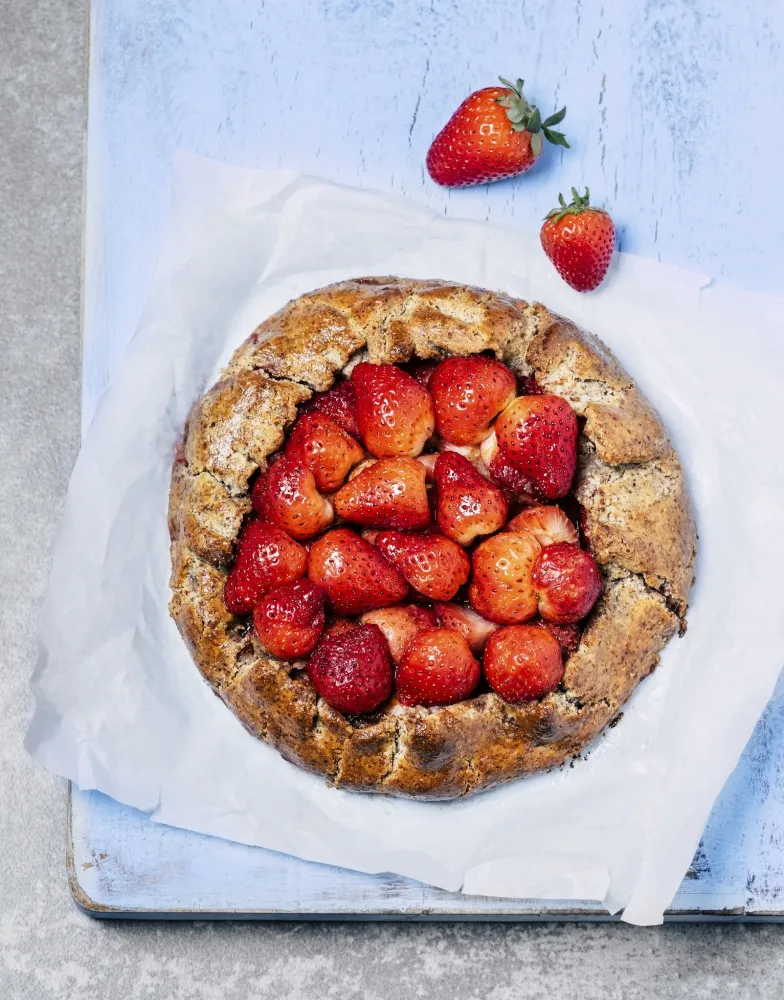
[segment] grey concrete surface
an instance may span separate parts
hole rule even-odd
[[[0,505],[0,996],[5,1000],[127,1000],[285,1000],[334,997],[374,1000],[409,996],[448,1000],[511,1000],[515,998],[640,998],[778,998],[784,987],[784,930],[774,926],[676,926],[647,930],[618,926],[289,925],[96,923],[76,910],[69,897],[64,872],[65,789],[26,757],[20,743],[30,706],[27,682],[34,656],[34,608],[44,585],[52,540],[77,443],[79,276],[84,106],[84,13],[81,0],[0,0]]]

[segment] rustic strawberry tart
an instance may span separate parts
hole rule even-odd
[[[194,406],[175,462],[169,503],[173,570],[171,612],[203,676],[252,734],[276,748],[285,758],[343,788],[438,799],[457,797],[563,763],[615,720],[634,687],[652,671],[667,640],[684,627],[696,547],[694,520],[680,465],[657,414],[603,343],[540,305],[460,284],[384,277],[349,280],[302,296],[265,321],[236,352],[221,378]]]

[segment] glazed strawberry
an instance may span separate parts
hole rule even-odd
[[[290,435],[286,448],[287,454],[298,455],[314,475],[316,487],[320,492],[331,493],[341,486],[352,467],[363,460],[365,453],[357,441],[343,430],[332,418],[321,412],[315,410],[299,416]]]
[[[427,390],[413,377],[396,366],[388,364],[375,365],[362,361],[353,368],[351,379],[354,384],[358,419],[362,439],[370,453],[379,458],[401,456],[417,457],[434,430],[435,420],[432,398]]]
[[[539,395],[544,392],[534,377],[530,376],[522,376],[519,380],[519,386],[520,394],[525,395]]]
[[[450,357],[440,363],[430,381],[429,389],[434,401],[437,433],[446,441],[458,445],[477,445],[488,435],[492,420],[516,397],[516,379],[510,369],[499,361],[480,355],[465,357]]]
[[[543,547],[561,542],[578,544],[578,530],[560,507],[553,505],[536,505],[524,509],[506,524],[506,529],[511,531],[526,530],[532,533]]]
[[[415,459],[400,457],[378,460],[344,485],[333,498],[336,513],[343,520],[375,528],[390,528],[416,530],[424,528],[431,521],[427,495],[425,466]]]
[[[430,379],[438,366],[438,362],[427,360],[416,359],[407,364],[406,369],[417,381],[427,389],[429,387]]]
[[[383,554],[402,574],[418,594],[431,600],[449,601],[468,579],[471,568],[470,560],[462,548],[444,535],[431,533],[409,534],[397,531],[383,531],[376,537],[375,545]]]
[[[437,458],[437,453],[429,452],[429,453],[419,455],[416,460],[425,467],[426,475],[426,482],[431,483],[434,481],[434,469]]]
[[[588,187],[582,197],[572,188],[572,201],[567,205],[563,195],[559,195],[560,206],[548,213],[540,233],[542,247],[560,275],[571,287],[580,292],[593,290],[601,283],[609,267],[613,251],[615,232],[613,223],[609,215],[602,209],[590,206]]]
[[[429,174],[436,183],[449,187],[456,187],[486,183],[519,174],[530,168],[542,152],[544,137],[551,143],[569,148],[565,136],[552,129],[565,117],[565,108],[543,121],[537,108],[531,106],[523,95],[523,80],[518,79],[516,85],[500,77],[503,87],[487,87],[473,93],[465,99],[432,143],[427,155],[426,163]]]
[[[398,701],[405,706],[421,705],[426,707],[451,704],[468,698],[478,683],[481,673],[480,665],[471,652],[464,636],[458,632],[447,628],[436,628],[419,631],[410,641],[398,666],[396,681]]]
[[[498,468],[495,460],[507,461],[521,473],[522,481],[529,484],[530,491],[549,500],[565,496],[571,485],[576,467],[578,426],[576,417],[569,403],[560,397],[549,394],[518,397],[499,417],[495,425],[495,434],[501,456],[495,455],[488,464],[491,475],[495,480]]]
[[[257,602],[270,590],[302,577],[306,572],[308,557],[303,547],[289,537],[284,531],[272,524],[261,521],[251,521],[243,531],[239,539],[235,563],[228,575],[224,590],[224,601],[229,611],[236,614],[248,614]]]
[[[563,676],[564,670],[560,647],[556,639],[545,629],[530,625],[516,625],[500,629],[488,640],[483,659],[485,676],[492,689],[506,701],[513,704],[538,699],[556,688]]]
[[[555,623],[542,620],[538,620],[532,624],[545,629],[558,641],[563,655],[574,652],[579,646],[581,638],[581,629],[576,623],[562,624]]]
[[[324,628],[324,591],[306,578],[285,585],[270,592],[254,608],[254,625],[260,641],[271,655],[283,660],[298,659],[308,655],[315,647]]]
[[[482,444],[480,451],[481,456],[490,477],[502,492],[508,501],[518,500],[522,502],[535,502],[537,497],[530,482],[521,469],[506,451],[498,448],[495,431]]]
[[[261,515],[281,528],[293,538],[301,541],[314,537],[331,523],[334,517],[332,505],[318,493],[314,476],[297,455],[284,454],[281,458],[271,464],[255,483],[252,494],[253,506]]]
[[[368,612],[362,616],[360,621],[377,625],[383,633],[387,641],[393,661],[398,663],[411,639],[420,631],[426,628],[435,628],[438,624],[435,614],[427,608],[412,604],[390,607]]]
[[[326,594],[327,602],[338,615],[359,615],[367,611],[399,603],[408,592],[408,585],[397,569],[391,565],[375,547],[347,528],[338,528],[327,533],[315,542],[309,555],[308,574],[310,580],[322,587]]]
[[[377,625],[363,624],[342,633],[333,633],[323,638],[309,658],[306,668],[309,677],[317,692],[333,709],[348,714],[363,714],[372,712],[388,699],[392,691],[393,669],[387,642]]]
[[[354,386],[350,379],[344,379],[337,382],[327,391],[314,394],[301,408],[301,413],[315,411],[323,413],[331,418],[345,431],[354,438],[360,438],[360,432],[357,417]]]
[[[473,576],[469,589],[469,599],[475,610],[484,617],[498,624],[506,625],[524,622],[534,617],[537,610],[537,598],[532,579],[532,570],[542,547],[529,532],[503,532],[483,541],[473,553]]]
[[[564,624],[578,621],[586,616],[593,606],[601,592],[602,578],[595,559],[575,544],[559,543],[545,547],[535,561],[532,572],[532,582],[537,595],[539,612],[545,620]]]
[[[475,655],[481,654],[488,639],[500,626],[485,619],[470,607],[451,603],[439,603],[434,604],[434,610],[440,626],[458,631],[466,638],[471,652]]]
[[[456,452],[446,451],[440,454],[435,464],[434,473],[437,494],[436,499],[437,523],[443,533],[461,545],[468,545],[478,536],[490,534],[502,527],[506,518],[508,505],[500,489],[481,475],[466,458]]]

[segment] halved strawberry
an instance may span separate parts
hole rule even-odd
[[[434,480],[433,474],[438,453],[430,452],[429,453],[419,455],[416,460],[425,467],[426,475],[426,482],[431,484]]]
[[[307,551],[277,526],[263,521],[250,521],[239,538],[235,562],[227,578],[224,590],[224,601],[228,610],[235,614],[248,614],[257,602],[269,591],[299,578],[305,574],[308,560]]]
[[[411,639],[422,629],[436,627],[438,623],[435,614],[428,608],[411,604],[385,608],[365,613],[360,622],[375,624],[381,629],[387,641],[393,661],[398,663]]]
[[[421,705],[426,707],[451,704],[468,698],[476,686],[481,676],[481,667],[471,652],[464,636],[458,632],[447,628],[436,628],[419,631],[410,641],[398,666],[396,681],[398,701],[405,706]]]
[[[313,394],[312,398],[299,408],[302,413],[314,411],[324,413],[337,423],[342,429],[355,438],[361,437],[357,417],[354,386],[350,379],[344,379],[337,382],[327,391]]]
[[[481,654],[488,639],[500,626],[485,619],[468,606],[451,603],[439,603],[434,604],[434,610],[440,626],[458,631],[465,637],[472,652],[476,655]]]
[[[432,398],[427,390],[413,377],[394,365],[361,362],[353,369],[351,377],[354,384],[358,419],[362,439],[370,453],[380,458],[399,456],[417,457],[434,431],[435,418]]]
[[[308,577],[325,591],[328,602],[338,615],[359,615],[367,611],[399,603],[408,593],[408,585],[399,571],[386,560],[380,551],[348,528],[336,528],[315,541],[309,556]]]
[[[469,597],[472,605],[480,614],[491,621],[504,625],[524,622],[534,617],[537,610],[537,598],[532,579],[533,566],[541,550],[539,543],[529,532],[503,532],[483,541],[473,553],[473,577],[469,589]]]
[[[542,549],[533,566],[532,583],[537,595],[539,611],[543,618],[549,621],[566,624],[578,621],[588,614],[601,592],[602,580],[595,558],[574,544],[558,543]]]
[[[434,475],[437,493],[436,505],[438,526],[443,533],[461,545],[467,545],[479,536],[489,534],[501,528],[505,521],[508,509],[508,505],[500,489],[479,474],[468,460],[457,452],[447,451],[440,454],[435,464]]]
[[[426,469],[418,460],[405,457],[379,459],[344,485],[333,498],[336,513],[342,520],[377,528],[391,528],[415,530],[424,528],[430,521],[426,484]]]
[[[499,417],[495,425],[495,433],[501,457],[519,471],[529,490],[539,496],[552,499],[564,496],[569,490],[576,470],[578,425],[574,411],[566,400],[551,394],[519,396]],[[496,456],[488,464],[492,477],[497,478]]]
[[[297,455],[284,454],[281,458],[270,464],[266,472],[259,477],[254,485],[252,495],[253,506],[260,514],[298,540],[305,540],[313,537],[326,528],[334,519],[333,508],[329,501],[318,493],[314,476]]]
[[[308,655],[315,647],[324,628],[324,592],[320,587],[305,578],[289,583],[270,592],[254,608],[254,625],[260,641],[271,655],[283,660],[298,659]]]
[[[348,714],[365,714],[376,710],[391,695],[393,680],[393,668],[387,643],[381,630],[375,624],[363,624],[342,632],[325,635],[307,661],[306,671],[317,692],[333,709]]]
[[[576,651],[579,646],[581,638],[581,629],[576,623],[560,624],[546,621],[542,619],[534,622],[533,624],[539,627],[546,629],[558,642],[561,648],[562,655]]]
[[[361,462],[365,455],[364,451],[356,440],[348,434],[329,416],[316,410],[301,415],[294,426],[286,446],[286,453],[298,455],[313,473],[318,491],[332,493],[341,486],[352,467]]]
[[[430,380],[429,389],[434,401],[437,431],[445,441],[458,445],[479,444],[488,434],[492,420],[516,398],[516,377],[504,363],[481,355],[472,355],[467,357],[452,356],[441,362]]]
[[[555,638],[545,629],[532,625],[516,625],[500,629],[488,640],[483,659],[485,676],[493,690],[509,703],[516,703],[538,699],[556,688],[563,676],[564,670],[560,646]]]
[[[398,531],[383,531],[377,537],[374,544],[392,564],[396,566],[409,583],[419,595],[434,600],[446,601],[452,598],[458,590],[468,579],[471,568],[470,560],[462,548],[444,535],[430,533],[420,534],[409,534]]]
[[[532,533],[543,547],[561,542],[576,544],[578,540],[578,532],[575,526],[560,507],[553,505],[536,505],[524,509],[507,523],[506,529],[511,531],[526,530]]]

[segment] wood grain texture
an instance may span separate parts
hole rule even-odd
[[[768,197],[779,179],[769,114],[784,90],[778,63],[784,38],[784,7],[779,0],[486,0],[227,0],[223,4],[190,0],[92,0],[84,312],[83,419],[88,422],[138,322],[166,219],[172,154],[178,148],[225,161],[267,168],[288,167],[347,184],[401,193],[447,214],[535,230],[561,190],[584,184],[616,220],[621,248],[763,291],[779,291],[784,244],[784,202]],[[556,916],[576,903],[483,900],[440,892],[398,877],[356,874],[161,826],[97,793],[74,793],[71,885],[82,904],[103,911],[185,912],[504,917]],[[673,905],[680,915],[719,911],[732,917],[784,912],[784,778],[784,687],[780,686],[715,808],[693,865]],[[498,74],[524,76],[528,94],[547,114],[566,103],[570,150],[550,149],[525,177],[473,189],[450,192],[431,183],[423,158],[434,135],[468,91],[493,82]],[[596,904],[578,904],[585,915],[599,915]]]

